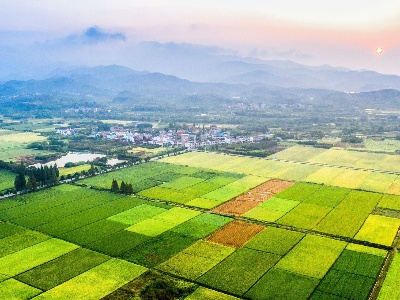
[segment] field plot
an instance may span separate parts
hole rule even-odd
[[[400,253],[397,253],[394,258],[392,263],[387,274],[378,298],[378,300],[384,300],[399,299],[400,297],[399,281],[400,275]]]
[[[158,184],[161,184],[165,181],[171,180],[175,179],[173,172],[186,167],[181,166],[168,164],[155,162],[149,162],[151,163],[146,163],[127,168],[93,177],[82,180],[81,182],[91,186],[94,186],[108,189],[111,187],[111,183],[113,179],[117,180],[119,182],[124,181],[130,183],[134,185],[140,185],[141,181],[162,175],[164,176],[159,180]]]
[[[400,226],[400,219],[398,219],[377,215],[370,215],[366,220],[364,224],[354,238],[358,239],[387,246],[391,246]]]
[[[389,188],[386,192],[390,194],[400,195],[400,176],[396,178],[396,179]]]
[[[213,211],[217,213],[227,214],[239,216],[242,215],[253,208],[259,205],[281,191],[293,184],[293,182],[284,181],[280,180],[270,180],[266,182],[251,190],[216,208]]]
[[[269,199],[260,205],[256,207],[244,214],[244,216],[250,218],[258,220],[270,222],[274,222],[283,216],[297,206],[300,202],[298,201],[283,199],[276,197],[274,197]]]
[[[76,173],[76,172],[80,173],[82,171],[87,171],[89,170],[91,166],[88,164],[83,164],[78,166],[67,168],[59,168],[60,176],[65,175],[71,174],[71,175]]]
[[[227,155],[208,153],[192,152],[192,153],[166,158],[161,161],[183,165],[188,165],[194,167],[205,167],[216,170],[223,171],[229,169],[230,172],[236,172],[242,174],[249,174],[266,178],[278,178],[286,180],[290,180],[310,182],[348,188],[361,188],[372,191],[383,192],[396,193],[400,194],[400,184],[395,181],[395,175],[374,173],[370,171],[356,170],[339,167],[323,166],[280,161],[259,159],[244,157],[236,157]],[[375,154],[371,153],[331,149],[322,152],[308,160],[311,162],[329,164],[340,166],[354,167],[357,162],[363,159],[370,159],[370,163],[374,163]],[[229,162],[234,162],[234,166],[228,169]],[[377,166],[369,165],[369,169],[378,169]],[[287,158],[288,160],[290,152],[286,152]],[[376,159],[376,164],[380,161]],[[393,182],[391,186],[389,182]]]
[[[279,255],[263,252],[245,248],[241,248],[232,254],[216,266],[199,278],[199,282],[213,287],[217,289],[226,291],[238,295],[242,295],[252,286],[272,267],[279,261],[280,257]]]
[[[352,237],[356,234],[379,201],[382,195],[369,192],[356,191],[352,191],[313,229],[319,231],[343,236]]]
[[[332,209],[332,208],[311,203],[301,203],[277,221],[278,223],[299,228],[307,229],[311,229],[317,225]]]
[[[319,190],[321,187],[321,185],[306,183],[304,183],[300,182],[286,189],[280,193],[277,194],[277,197],[282,199],[286,199],[298,201],[302,201],[304,200],[312,194]]]
[[[3,257],[19,251],[49,239],[50,237],[46,235],[39,232],[28,230],[24,230],[24,231],[16,233],[7,237],[0,239],[0,257]]]
[[[151,163],[159,169],[161,164],[161,173],[133,184],[135,191],[142,197],[170,202],[180,203],[202,208],[212,208],[231,199],[256,186],[266,181],[266,178],[254,176],[245,176],[238,174],[217,172],[199,168],[189,167],[175,166],[163,163]],[[134,172],[134,166],[130,172]],[[142,168],[140,164],[137,168]]]
[[[285,256],[281,259],[277,265],[277,268],[296,273],[302,275],[322,279],[327,272],[334,263],[346,246],[346,243],[341,241],[329,239],[324,237],[308,235],[304,238]]]
[[[99,221],[95,222],[74,230],[61,235],[61,238],[68,241],[81,245],[87,245],[94,241],[104,238],[106,236],[122,230],[128,227],[129,225],[104,219]]]
[[[371,172],[369,171],[351,170],[347,169],[341,173],[333,179],[327,183],[329,185],[342,187],[349,188],[353,189],[358,187],[370,176]]]
[[[308,160],[309,162],[329,164],[330,165],[347,166],[352,167],[360,160],[367,156],[368,152],[350,151],[339,149],[330,149],[316,156],[315,156]]]
[[[42,225],[36,228],[38,230],[55,236],[62,237],[66,233],[87,225],[109,217],[134,207],[145,203],[145,201],[130,197],[123,197],[117,199],[113,201],[106,202],[105,204],[94,207],[93,208],[81,211],[58,220],[54,220],[51,222]],[[103,197],[106,198],[109,193],[99,192],[99,198]]]
[[[63,185],[55,188],[49,189],[45,192],[39,192],[36,194],[29,194],[21,196],[21,197],[17,199],[23,201],[16,201],[15,198],[3,199],[0,203],[0,218],[3,218],[3,214],[8,210],[12,208],[19,210],[18,206],[25,207],[21,205],[32,205],[33,210],[37,205],[39,209],[43,209],[49,206],[52,207],[53,201],[56,203],[63,203],[69,200],[62,197],[70,191],[79,190],[79,188],[74,186],[68,185]],[[46,197],[37,197],[38,194],[42,195],[46,194]],[[59,195],[60,199],[55,198],[57,193]],[[50,200],[46,199],[49,194]],[[28,212],[31,211],[29,207]]]
[[[362,189],[370,191],[384,193],[391,187],[395,180],[398,176],[393,174],[389,174],[373,172],[358,186],[358,189]]]
[[[319,294],[333,295],[349,299],[367,299],[381,268],[384,258],[384,257],[356,251],[345,249],[340,256],[331,269],[326,275],[319,285],[316,292],[314,293],[315,297]]]
[[[269,178],[281,178],[287,180],[299,180],[318,170],[321,167],[310,165],[304,165],[295,163],[246,157],[238,157],[220,154],[197,152],[191,152],[191,153],[162,159],[161,161],[182,165],[188,165],[194,167],[200,167],[212,169],[220,171],[226,171]]]
[[[326,150],[321,148],[310,147],[306,146],[294,146],[280,152],[270,156],[270,157],[274,157],[281,160],[289,160],[303,162],[308,160],[318,155],[323,153],[328,150]]]
[[[189,187],[204,181],[204,179],[200,178],[185,176],[176,179],[170,182],[165,183],[160,186],[166,188],[167,188],[175,190],[179,190],[178,191]]]
[[[386,157],[382,160],[380,162],[378,166],[378,169],[383,170],[398,172],[400,171],[399,162],[400,164],[400,159],[398,155],[386,155]]]
[[[383,196],[378,204],[378,207],[387,209],[396,210],[400,211],[400,196],[395,195],[391,195],[385,194]]]
[[[202,198],[212,200],[216,202],[216,206],[225,202],[263,183],[268,180],[266,178],[255,176],[246,176],[220,188],[201,196]]]
[[[317,205],[331,207],[331,208],[336,207],[349,193],[352,190],[338,187],[324,186],[322,186],[321,188],[314,193],[307,197],[303,202],[306,203],[312,203]]]
[[[141,222],[135,224],[127,228],[126,230],[140,234],[152,237],[156,236],[181,224],[201,214],[201,212],[191,210],[177,207],[161,213],[151,218],[149,218]]]
[[[247,242],[244,247],[256,250],[263,251],[280,255],[284,255],[298,243],[305,235],[305,234],[299,232],[291,231],[279,228],[271,227],[266,228],[255,236]]]
[[[195,280],[212,268],[228,256],[235,251],[235,249],[221,245],[203,241],[199,241],[176,255],[167,261],[157,267],[157,269],[182,277],[192,280]]]
[[[155,206],[146,204],[142,204],[133,208],[112,216],[107,219],[113,221],[129,225],[133,225],[140,222],[145,220],[146,219],[153,217],[163,212],[167,211],[167,209],[165,208]]]
[[[1,239],[14,234],[25,230],[25,228],[6,222],[1,222],[0,220],[0,239]]]
[[[201,238],[205,237],[218,229],[223,226],[232,221],[232,219],[230,218],[213,214],[204,213],[187,221],[171,229],[171,231],[184,235],[189,236],[196,238]]]
[[[6,275],[10,276],[14,276],[46,262],[56,258],[73,250],[79,247],[75,245],[60,240],[52,238],[54,239],[49,239],[37,244],[32,246],[2,257],[0,260],[0,273]]]
[[[309,175],[303,179],[303,181],[308,182],[320,184],[326,184],[331,181],[345,171],[345,169],[341,168],[328,167],[324,166]]]
[[[35,298],[36,299],[98,299],[103,297],[145,272],[146,268],[114,258],[99,265],[82,274],[77,276],[66,282],[42,294]]]
[[[271,172],[269,175],[270,177],[283,179],[288,180],[300,181],[302,180],[311,174],[319,170],[321,166],[312,165],[308,164],[292,163],[285,163],[288,165],[293,165],[291,166],[285,166],[285,168],[283,172],[282,171],[278,173]]]
[[[320,280],[310,277],[304,276],[276,268],[271,269],[244,295],[252,299],[280,299],[284,300],[289,299],[308,299],[309,296],[318,284]]]
[[[208,241],[235,248],[239,248],[258,233],[264,229],[264,227],[259,225],[238,221],[235,221],[230,223],[214,233],[207,239]]]
[[[151,239],[147,236],[124,230],[122,230],[109,235],[108,235],[101,239],[88,244],[87,247],[94,250],[108,255],[115,256],[119,256],[133,248]]]
[[[66,281],[85,272],[94,267],[103,263],[112,258],[83,248],[79,248],[74,250],[51,261],[34,268],[17,276],[16,279],[44,291],[49,290]]]
[[[25,284],[14,279],[8,279],[8,280],[1,282],[0,283],[0,298],[3,299],[29,299],[41,293],[42,291],[40,290]]]
[[[167,231],[156,238],[151,239],[139,245],[127,252],[122,255],[123,258],[129,261],[142,265],[149,267],[154,267],[165,261],[169,259],[192,244],[197,241],[197,238],[176,233],[171,231]]]

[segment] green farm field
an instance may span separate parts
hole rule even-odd
[[[288,162],[205,153],[190,153],[167,158],[160,162],[145,163],[79,181],[89,186],[83,187],[66,184],[0,201],[0,298],[31,299],[111,299],[125,293],[127,286],[133,286],[152,272],[159,272],[195,286],[186,299],[323,299],[327,298],[364,299],[379,294],[382,268],[386,257],[393,252],[400,223],[398,219],[400,196],[350,187],[348,183],[343,187],[303,181],[286,183],[282,189],[261,191],[263,184],[274,188],[280,181],[273,174],[281,174],[281,179],[307,177],[317,169],[326,167]],[[233,202],[239,194],[246,201],[256,201],[246,211],[235,217],[214,208]],[[136,195],[128,196],[87,188],[92,186],[109,189],[113,178],[133,184]],[[397,261],[396,257],[383,284],[381,299],[389,299],[395,292]],[[376,186],[391,174],[369,172],[365,186]],[[269,196],[258,200],[251,195]],[[201,167],[199,157],[207,165]]]

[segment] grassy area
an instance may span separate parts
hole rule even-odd
[[[90,165],[88,164],[83,164],[78,166],[67,168],[59,168],[60,176],[64,175],[65,176],[69,174],[73,175],[74,174],[77,172],[79,173],[82,171],[87,171],[90,169]]]
[[[6,170],[0,170],[0,191],[1,191],[15,187],[14,186],[14,180],[16,176],[16,174]]]

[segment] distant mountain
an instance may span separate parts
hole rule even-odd
[[[132,49],[132,55],[126,60],[126,64],[136,69],[143,69],[172,75],[192,81],[199,82],[205,82],[239,84],[262,84],[270,87],[331,89],[329,90],[359,92],[386,89],[400,89],[400,76],[380,74],[376,72],[365,70],[354,70],[326,65],[316,66],[309,66],[286,60],[265,60],[249,57],[241,57],[228,53],[223,49],[187,44],[145,42]]]
[[[365,70],[353,70],[325,65],[317,66],[309,66],[286,60],[264,60],[252,57],[241,57],[232,51],[215,47],[189,44],[150,42],[135,44],[122,44],[112,50],[94,44],[82,46],[68,47],[64,43],[58,44],[39,43],[27,48],[4,49],[0,47],[0,55],[5,58],[0,65],[0,83],[12,79],[43,79],[63,77],[81,81],[92,86],[102,82],[101,89],[118,87],[124,89],[123,84],[128,88],[133,88],[136,81],[138,85],[144,85],[144,89],[158,76],[154,73],[166,74],[192,82],[203,83],[213,83],[251,85],[262,85],[271,88],[281,88],[324,89],[343,91],[365,92],[386,89],[400,89],[400,76],[380,74],[376,72]],[[193,85],[188,82],[179,84],[181,91],[194,90]],[[163,78],[164,83],[177,87],[173,78]],[[108,66],[90,67],[76,67],[76,64],[95,66],[105,64]],[[168,86],[158,90],[168,91]],[[117,66],[122,65],[130,68]],[[159,80],[163,77],[158,75]]]
[[[230,83],[196,82],[165,74],[138,71],[125,67],[115,65],[105,66],[76,68],[68,70],[57,70],[52,77],[44,80],[10,81],[0,85],[0,98],[6,99],[7,103],[12,103],[16,98],[24,101],[31,96],[49,95],[62,101],[63,95],[77,99],[101,103],[110,102],[117,104],[144,104],[148,103],[152,105],[172,103],[184,106],[218,105],[245,102],[265,103],[274,105],[295,104],[326,106],[370,108],[400,108],[400,91],[393,89],[385,89],[376,91],[349,93],[322,88],[327,78],[337,78],[336,85],[340,81],[343,86],[350,87],[344,78],[353,79],[353,84],[358,80],[365,85],[374,78],[379,78],[383,81],[384,76],[374,72],[361,72],[332,69],[328,67],[304,68],[289,62],[285,64],[277,63],[275,67],[268,67],[270,71],[258,70],[243,73],[225,80]],[[247,62],[225,62],[225,69],[246,71],[250,68]],[[398,80],[398,76],[389,77],[393,82]],[[369,86],[376,87],[380,84],[370,82]],[[310,87],[309,81],[314,81],[314,85]],[[282,72],[283,68],[288,68],[288,72]],[[320,74],[320,78],[314,78],[315,74]]]

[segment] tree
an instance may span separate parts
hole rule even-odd
[[[26,186],[26,180],[24,175],[22,174],[24,173],[20,173],[15,177],[14,184],[16,190],[19,191],[23,190]]]
[[[89,171],[88,172],[90,176],[94,176],[96,172],[96,170],[93,163],[91,163],[91,166]]]
[[[55,163],[53,167],[54,170],[57,178],[61,175],[60,174],[57,164]]]
[[[120,193],[126,194],[126,185],[124,181],[122,181],[120,187]]]
[[[111,187],[111,191],[116,193],[119,192],[119,188],[118,183],[115,179],[113,179]]]
[[[28,178],[28,183],[27,181],[26,187],[27,189],[32,191],[36,191],[37,187],[37,184],[36,179],[32,173]]]
[[[128,184],[126,187],[126,194],[130,195],[133,194],[133,188],[132,184]]]
[[[57,178],[56,173],[53,167],[51,170],[51,174],[50,183],[52,184],[56,184],[58,180],[58,176]]]

